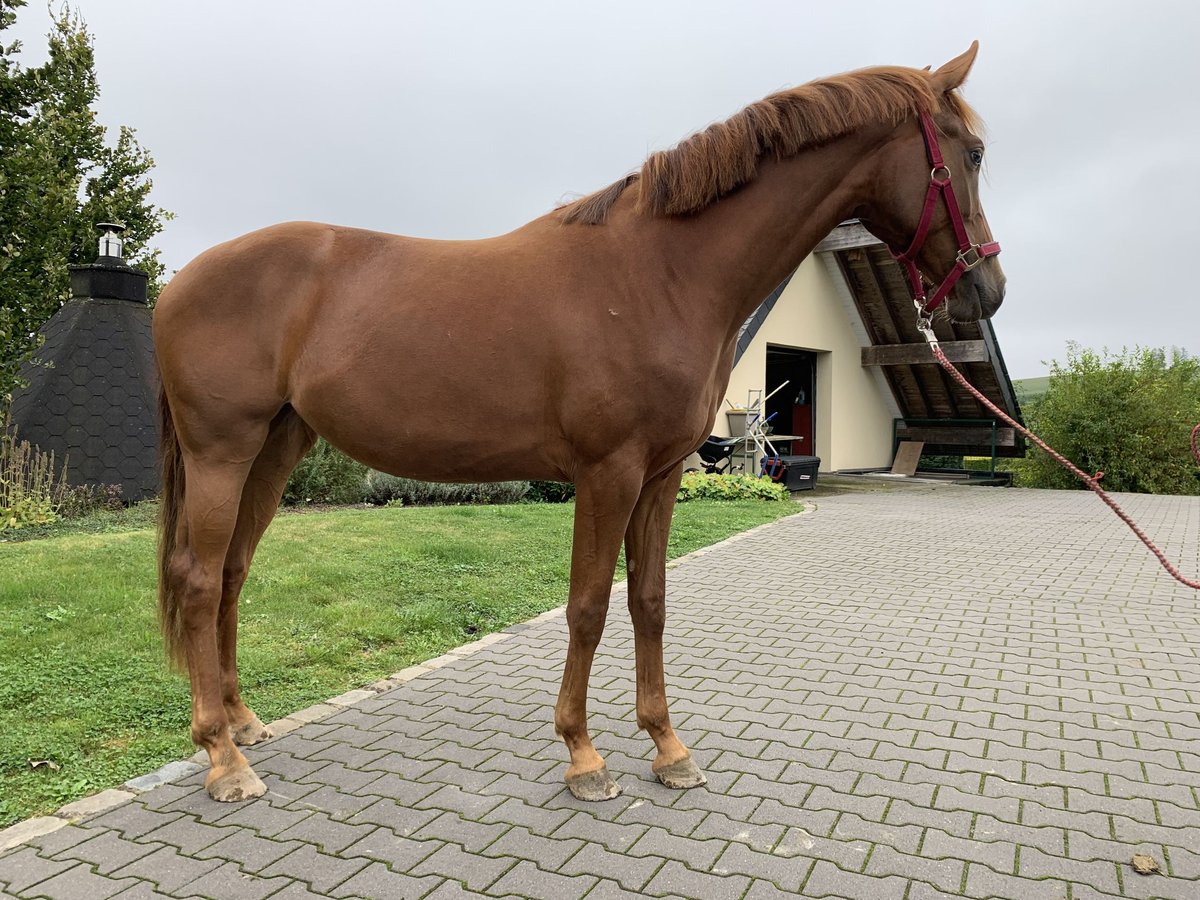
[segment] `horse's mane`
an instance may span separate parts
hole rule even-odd
[[[605,188],[561,207],[562,223],[603,224],[619,196],[632,185],[638,185],[638,210],[653,215],[669,216],[696,213],[754,178],[764,157],[783,159],[829,142],[871,124],[886,123],[896,125],[919,112],[944,111],[959,117],[972,132],[981,126],[977,115],[955,90],[938,96],[926,71],[899,67],[878,67],[851,72],[775,93],[677,144],[674,148],[652,154],[639,169]]]

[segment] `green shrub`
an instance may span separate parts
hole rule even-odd
[[[789,499],[790,495],[785,486],[770,479],[743,474],[709,474],[701,472],[689,472],[684,474],[677,497],[679,502],[697,499],[728,500],[742,500],[755,499],[767,501],[780,501]]]
[[[367,501],[377,505],[398,504],[407,506],[473,504],[503,504],[519,502],[525,495],[529,486],[528,482],[520,481],[468,484],[425,482],[391,475],[371,470],[366,477],[365,493]]]
[[[1116,354],[1099,353],[1070,342],[1065,366],[1053,361],[1046,394],[1023,408],[1030,429],[1087,473],[1105,472],[1101,485],[1108,490],[1163,494],[1199,494],[1200,486],[1188,447],[1189,432],[1200,417],[1200,362],[1180,350],[1136,348]],[[1012,465],[1020,486],[1051,488],[1080,488],[1084,485],[1041,450],[1032,447],[1027,458]]]
[[[571,483],[548,481],[531,481],[525,499],[529,502],[537,502],[560,503],[569,501],[575,497],[575,485]]]
[[[365,481],[368,469],[329,444],[323,439],[319,439],[312,449],[299,463],[289,479],[281,501],[286,505],[309,504],[338,504],[343,505],[363,502],[366,494]]]
[[[15,428],[0,432],[0,531],[13,530],[32,525],[42,525],[59,520],[59,509],[66,491],[65,473],[57,470],[53,453],[44,453],[26,441],[18,440]]]

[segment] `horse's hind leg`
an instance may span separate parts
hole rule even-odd
[[[672,514],[683,468],[676,468],[646,484],[632,514],[626,536],[626,552],[628,576],[628,603],[635,635],[637,690],[636,704],[638,725],[649,733],[659,751],[651,768],[662,783],[670,788],[688,788],[705,784],[705,778],[672,728],[667,705],[663,659],[663,636],[666,614],[665,591],[665,563]]]
[[[235,530],[226,555],[222,575],[222,592],[217,622],[223,702],[233,740],[240,745],[251,745],[274,735],[242,701],[237,670],[237,633],[239,597],[258,543],[275,515],[289,476],[298,462],[314,443],[316,435],[289,405],[273,419],[266,442],[254,461],[242,493]]]
[[[182,496],[181,523],[168,565],[170,615],[175,621],[167,631],[174,636],[172,650],[186,660],[192,691],[192,739],[208,752],[211,768],[205,782],[210,796],[218,800],[241,800],[261,795],[266,790],[232,740],[223,698],[220,652],[217,630],[225,559],[236,525],[240,498],[253,460],[265,437],[265,425],[204,448],[204,453],[185,453],[186,490]]]

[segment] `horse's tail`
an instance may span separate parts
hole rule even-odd
[[[165,391],[160,387],[159,402],[161,437],[160,442],[160,455],[162,482],[158,543],[158,565],[159,575],[158,598],[159,620],[164,640],[164,647],[168,658],[175,667],[182,669],[186,666],[182,612],[174,581],[171,576],[171,564],[176,548],[177,532],[185,486],[185,472],[178,439],[169,403]]]

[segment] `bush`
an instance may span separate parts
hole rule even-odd
[[[1107,490],[1163,494],[1199,494],[1200,486],[1188,446],[1189,432],[1200,416],[1200,362],[1179,350],[1136,348],[1113,355],[1105,351],[1101,355],[1070,342],[1065,366],[1053,361],[1046,394],[1023,410],[1031,430],[1087,473],[1105,472],[1102,484]],[[1012,467],[1021,486],[1052,488],[1083,488],[1081,483],[1044,452],[1032,447],[1028,457]]]
[[[379,505],[389,504],[416,505],[446,505],[480,503],[485,504],[504,504],[517,502],[525,496],[529,486],[529,482],[519,481],[473,484],[439,483],[425,482],[391,475],[371,470],[366,479],[365,493],[367,501]]]
[[[525,497],[527,502],[538,502],[559,503],[566,502],[575,498],[575,484],[551,481],[531,481],[529,485],[529,489]]]
[[[780,501],[789,499],[790,495],[785,486],[770,479],[743,474],[709,474],[701,472],[689,472],[684,474],[677,497],[679,502],[696,499],[737,500],[757,499],[767,501]]]
[[[59,519],[59,509],[67,489],[64,474],[56,468],[54,454],[42,452],[27,441],[19,441],[15,429],[0,432],[0,531],[50,523]]]
[[[65,490],[58,511],[60,516],[65,519],[76,519],[101,511],[113,512],[126,508],[122,486],[118,484],[98,485],[87,484],[69,487]]]
[[[301,461],[293,472],[285,488],[282,501],[286,505],[314,503],[323,504],[351,504],[363,502],[366,494],[365,481],[368,469],[329,444],[323,439],[319,439],[312,449]]]

